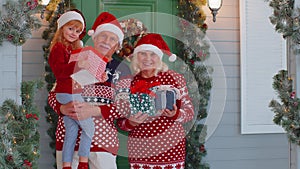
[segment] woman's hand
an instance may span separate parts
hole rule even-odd
[[[173,110],[172,111],[168,109],[165,109],[161,110],[161,115],[169,117],[173,117],[176,113],[177,111],[177,107],[174,103],[173,108]]]
[[[97,106],[92,105],[88,103],[83,102],[79,102],[73,101],[61,106],[60,109],[61,113],[68,116],[73,119],[76,120],[83,120],[89,118],[93,116],[101,116],[101,109]]]
[[[136,126],[142,123],[147,119],[148,115],[149,114],[144,114],[141,112],[136,113],[138,114],[132,115],[128,118],[130,125],[135,126]]]

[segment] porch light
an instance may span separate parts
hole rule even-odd
[[[211,11],[211,12],[213,16],[213,22],[217,21],[216,20],[216,16],[218,12],[218,11],[221,7],[222,3],[222,0],[208,0],[208,6]]]
[[[40,3],[41,5],[46,6],[49,4],[50,0],[41,0]]]
[[[44,13],[46,9],[46,6],[49,4],[50,0],[40,0],[39,3],[39,4],[43,6],[41,13],[41,17],[40,15],[41,19],[44,19]]]

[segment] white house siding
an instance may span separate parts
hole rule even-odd
[[[206,158],[212,169],[289,169],[289,145],[285,134],[255,134],[241,135],[241,125],[240,74],[240,44],[239,5],[239,0],[225,0],[217,16],[217,20],[214,24],[207,8],[207,19],[208,29],[207,34],[222,61],[226,77],[226,85],[227,95],[223,115],[220,122],[216,122],[218,126],[213,134],[208,139],[206,143],[207,152],[208,154]],[[216,54],[212,52],[212,57],[216,57]]]
[[[22,73],[23,71],[22,80],[25,81],[41,79],[44,79],[44,63],[42,46],[46,43],[41,37],[42,32],[45,28],[45,24],[38,30],[33,32],[32,38],[27,41],[22,47],[23,51],[22,62]],[[39,129],[41,138],[40,139],[40,153],[41,155],[39,160],[39,164],[38,168],[49,169],[54,168],[53,166],[55,158],[52,154],[52,151],[49,146],[50,138],[47,133],[47,129],[49,128],[49,124],[46,121],[46,113],[44,109],[47,99],[47,91],[44,86],[44,88],[35,94],[35,101],[40,111],[39,125],[40,125]]]

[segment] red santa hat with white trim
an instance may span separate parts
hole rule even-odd
[[[174,62],[176,60],[177,56],[171,52],[167,44],[164,40],[160,34],[150,33],[141,38],[137,43],[135,48],[133,54],[135,54],[141,51],[146,50],[152,51],[160,57],[161,60],[162,58],[164,53],[168,55],[169,56],[169,60],[170,62]]]
[[[119,39],[120,45],[122,44],[124,38],[124,34],[121,26],[119,22],[116,17],[108,12],[102,12],[96,19],[91,29],[91,30],[88,31],[88,35],[93,37],[91,38],[93,38],[101,32],[104,31],[108,31],[113,33],[117,35]]]

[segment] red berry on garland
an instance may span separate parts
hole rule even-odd
[[[12,155],[8,155],[7,154],[6,159],[8,162],[12,162],[13,160],[13,159]]]
[[[31,169],[32,165],[31,162],[27,161],[29,160],[24,160],[24,164],[23,165],[27,167],[30,167]]]
[[[11,41],[12,40],[14,36],[12,35],[8,35],[7,38],[8,41]]]
[[[203,24],[202,27],[203,29],[207,30],[208,29],[208,25],[207,24]]]
[[[290,98],[294,99],[296,94],[297,93],[293,92],[290,94]]]
[[[203,144],[199,147],[199,151],[202,153],[203,153],[207,150],[205,150],[205,146]]]

